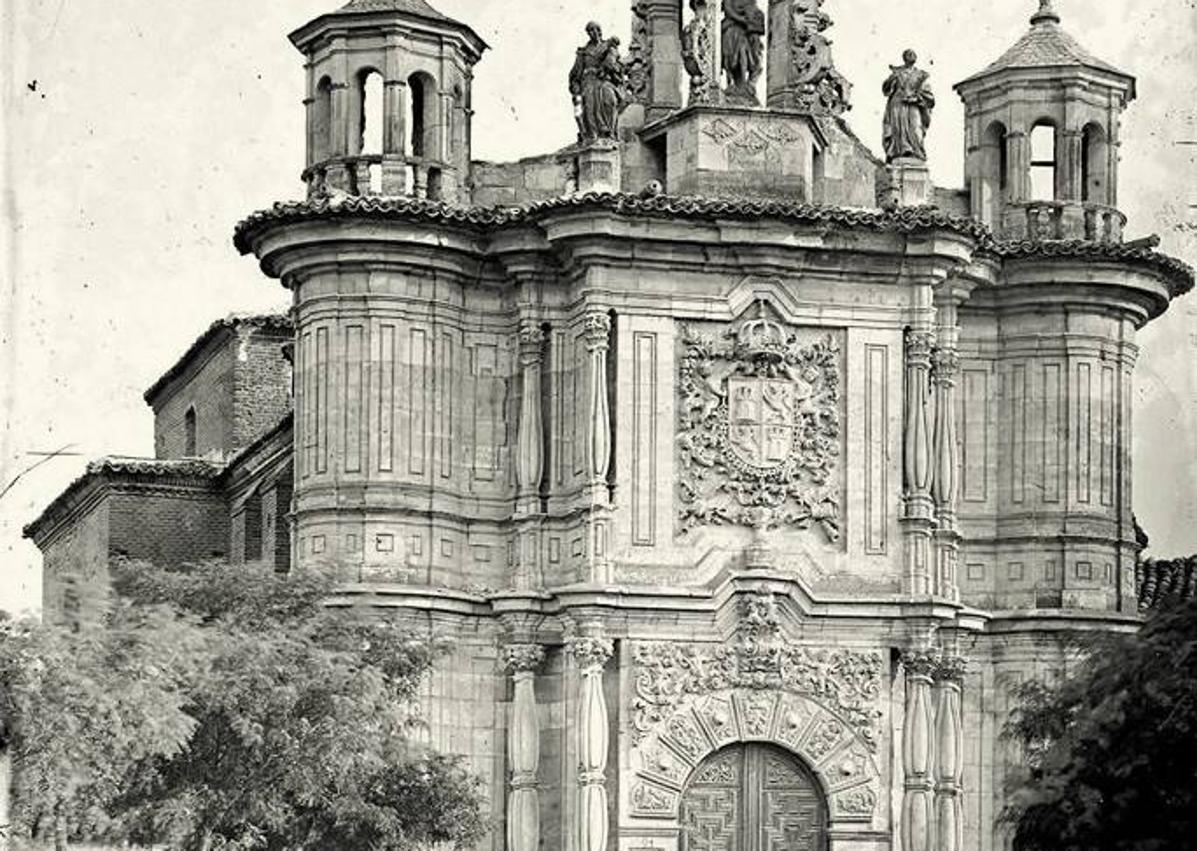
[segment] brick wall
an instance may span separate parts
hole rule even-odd
[[[234,374],[233,370],[235,347],[228,344],[228,335],[222,335],[223,343],[208,349],[188,375],[182,376],[174,388],[168,388],[155,403],[155,454],[157,458],[169,459],[186,457],[185,415],[193,406],[196,414],[196,456],[223,455],[229,452],[234,444]]]
[[[43,549],[42,617],[49,623],[85,616],[94,611],[99,592],[107,585],[109,552],[109,506],[106,499],[101,497],[84,513],[79,516]]]
[[[292,333],[283,330],[242,325],[237,331],[233,361],[234,367],[232,440],[235,448],[247,446],[278,423],[291,407],[291,366],[282,355],[282,345],[292,339]]]
[[[278,423],[291,407],[291,367],[282,354],[282,345],[292,338],[288,330],[246,323],[219,331],[197,354],[181,374],[162,389],[154,400],[155,422],[155,455],[159,458],[186,458],[187,429],[185,423],[188,410],[194,408],[196,424],[195,457],[215,455],[226,457],[247,446]]]
[[[216,491],[188,490],[179,492],[149,491],[115,494],[110,499],[110,548],[113,553],[163,566],[172,566],[229,556],[230,520],[222,494]]]

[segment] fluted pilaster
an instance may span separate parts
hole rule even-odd
[[[932,674],[936,667],[936,660],[929,653],[918,651],[903,655],[902,662],[905,678],[906,698],[903,740],[904,777],[901,833],[903,851],[933,851],[934,803],[933,799],[934,781],[932,759],[933,755],[935,714],[932,691]]]
[[[936,851],[960,851],[963,847],[963,746],[962,685],[966,664],[962,657],[948,656],[940,659],[932,674],[935,709],[935,803]]]
[[[535,690],[535,672],[544,659],[544,648],[535,644],[512,644],[505,649],[505,665],[512,673],[514,688],[512,712],[508,729],[507,750],[511,774],[507,808],[507,851],[538,851],[540,842],[540,810],[538,777],[539,757],[539,729]]]
[[[578,851],[606,851],[608,828],[608,800],[605,786],[608,743],[608,714],[603,691],[603,670],[613,651],[613,641],[601,637],[587,636],[568,639],[566,648],[576,661],[580,676],[576,737],[578,760],[579,805],[578,812]]]

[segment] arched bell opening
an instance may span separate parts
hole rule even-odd
[[[994,121],[986,129],[983,135],[981,148],[980,189],[982,193],[981,210],[983,221],[992,226],[1000,224],[1004,207],[1010,197],[1009,188],[1008,135],[1006,126],[1001,121]]]
[[[771,851],[780,847],[792,851],[825,851],[828,847],[829,810],[827,797],[813,771],[795,754],[771,743],[750,741],[732,744],[710,754],[695,768],[683,790],[679,812],[680,828],[679,851],[717,851],[733,848],[743,851]]]

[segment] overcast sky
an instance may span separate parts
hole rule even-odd
[[[38,552],[19,530],[83,470],[86,459],[106,454],[152,455],[152,420],[141,394],[212,320],[231,312],[286,308],[288,294],[232,248],[229,237],[237,219],[276,200],[301,196],[303,63],[285,37],[289,31],[336,4],[325,0],[0,0],[5,15],[0,53],[8,61],[3,118],[3,295],[0,299],[0,489],[42,452],[68,445],[81,456],[52,460],[27,475],[0,501],[0,607],[37,592]],[[1056,0],[1066,28],[1095,54],[1139,77],[1139,99],[1125,115],[1120,205],[1130,217],[1128,236],[1161,233],[1165,248],[1194,262],[1194,250],[1173,227],[1197,198],[1195,174],[1197,127],[1197,12],[1193,0]],[[837,66],[856,87],[850,121],[864,141],[879,149],[882,79],[906,46],[916,49],[939,97],[928,145],[933,180],[940,186],[962,186],[962,110],[950,86],[994,60],[1025,31],[1036,0],[827,0]],[[557,148],[571,140],[574,123],[564,80],[586,21],[594,18],[627,43],[630,0],[432,0],[439,9],[473,25],[492,48],[476,70],[474,156],[483,159],[511,159]],[[1144,349],[1137,381],[1135,508],[1160,556],[1197,552],[1197,299],[1190,297],[1139,336]]]

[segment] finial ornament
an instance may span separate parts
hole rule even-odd
[[[1032,25],[1037,25],[1043,23],[1060,23],[1061,19],[1055,10],[1053,4],[1053,0],[1039,0],[1039,11],[1031,17],[1030,21]]]

